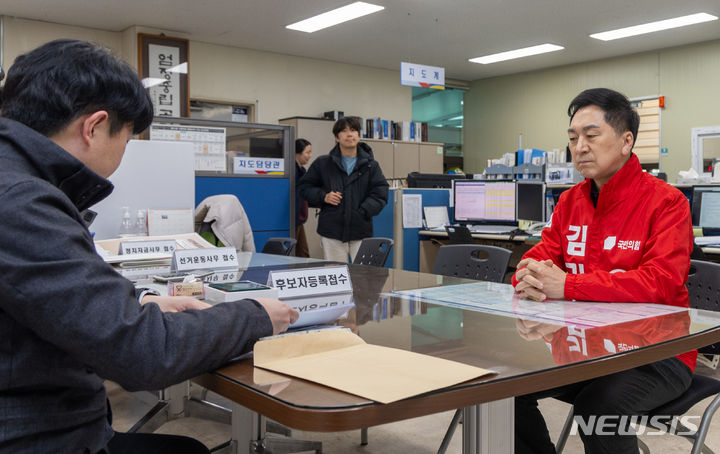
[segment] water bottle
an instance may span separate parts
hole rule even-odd
[[[131,219],[130,208],[126,206],[127,207],[123,207],[123,215],[120,227],[118,236],[121,238],[135,236],[134,225]]]
[[[146,218],[146,211],[141,209],[137,211],[137,217],[135,225],[135,234],[138,236],[147,236],[148,232]]]

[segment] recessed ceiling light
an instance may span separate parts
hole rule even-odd
[[[539,45],[505,52],[469,59],[470,62],[484,64],[492,63],[529,56],[556,51],[564,49],[564,47],[548,43]]]
[[[718,17],[705,13],[698,13],[690,15],[664,20],[623,28],[589,35],[590,37],[601,40],[606,41],[654,32],[669,29],[710,21],[719,19]]]
[[[364,2],[356,2],[349,5],[329,11],[313,17],[286,26],[286,28],[310,33],[329,27],[354,19],[385,9],[385,7]]]

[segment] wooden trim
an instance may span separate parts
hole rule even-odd
[[[149,76],[149,64],[148,45],[153,44],[174,47],[179,49],[180,62],[177,64],[187,63],[187,73],[179,75],[181,100],[181,117],[189,117],[190,108],[189,77],[189,69],[190,65],[189,58],[189,42],[187,39],[150,34],[138,33],[137,37],[138,51],[138,71],[141,78],[145,78]]]
[[[240,367],[247,373],[252,364],[250,360],[192,379],[197,383],[252,410],[294,429],[322,432],[331,432],[357,429],[437,413],[540,391],[578,382],[629,369],[671,357],[681,353],[720,341],[720,327],[682,338],[612,356],[556,368],[547,371],[522,375],[505,379],[500,375],[490,380],[476,380],[445,390],[384,405],[370,402],[364,405],[362,398],[358,398],[358,406],[331,409],[293,406],[234,381],[230,377],[235,374],[229,369]],[[317,385],[320,392],[324,387]]]

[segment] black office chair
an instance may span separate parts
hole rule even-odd
[[[372,237],[363,239],[356,255],[352,263],[354,264],[375,266],[380,267],[384,267],[393,245],[393,240],[388,238],[376,237]]]
[[[433,274],[466,278],[495,282],[503,282],[512,252],[506,249],[494,246],[467,244],[451,244],[451,245],[440,246],[433,270]],[[462,417],[462,409],[458,409],[455,413],[438,450],[438,454],[444,454]],[[480,255],[487,255],[487,258],[481,258]]]
[[[433,270],[433,274],[458,277],[495,282],[503,282],[504,276],[507,270],[511,254],[510,250],[494,246],[460,244],[440,246]],[[482,258],[484,254],[488,258]]]
[[[684,415],[691,407],[708,397],[715,396],[704,412],[698,430],[693,432],[678,421],[676,426],[681,434],[677,434],[693,443],[691,454],[712,453],[711,449],[704,445],[710,423],[715,413],[720,406],[720,381],[710,377],[694,374],[690,386],[686,392],[677,398],[649,412],[648,417],[672,415],[676,417]],[[687,285],[690,296],[690,307],[700,309],[715,311],[720,311],[720,264],[696,260],[691,260],[691,267]],[[561,453],[566,443],[572,424],[574,414],[571,409],[558,440],[556,447],[557,454]],[[720,342],[698,349],[698,354],[720,355]],[[644,453],[650,453],[649,449],[645,443],[638,439],[640,450]],[[660,421],[669,428],[672,420]]]
[[[293,253],[297,240],[293,238],[287,237],[270,237],[266,243],[261,252],[263,253],[289,256]]]
[[[464,226],[444,226],[447,233],[450,244],[473,244],[474,241],[468,228]]]

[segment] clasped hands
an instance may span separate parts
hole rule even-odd
[[[532,341],[542,339],[549,342],[553,337],[555,332],[561,329],[562,326],[543,323],[531,320],[516,319],[516,328],[519,335],[525,340]]]
[[[550,260],[538,261],[529,257],[520,261],[517,266],[519,270],[516,274],[516,279],[518,282],[515,286],[515,290],[521,297],[539,301],[543,301],[549,298],[554,299],[563,299],[566,273]]]

